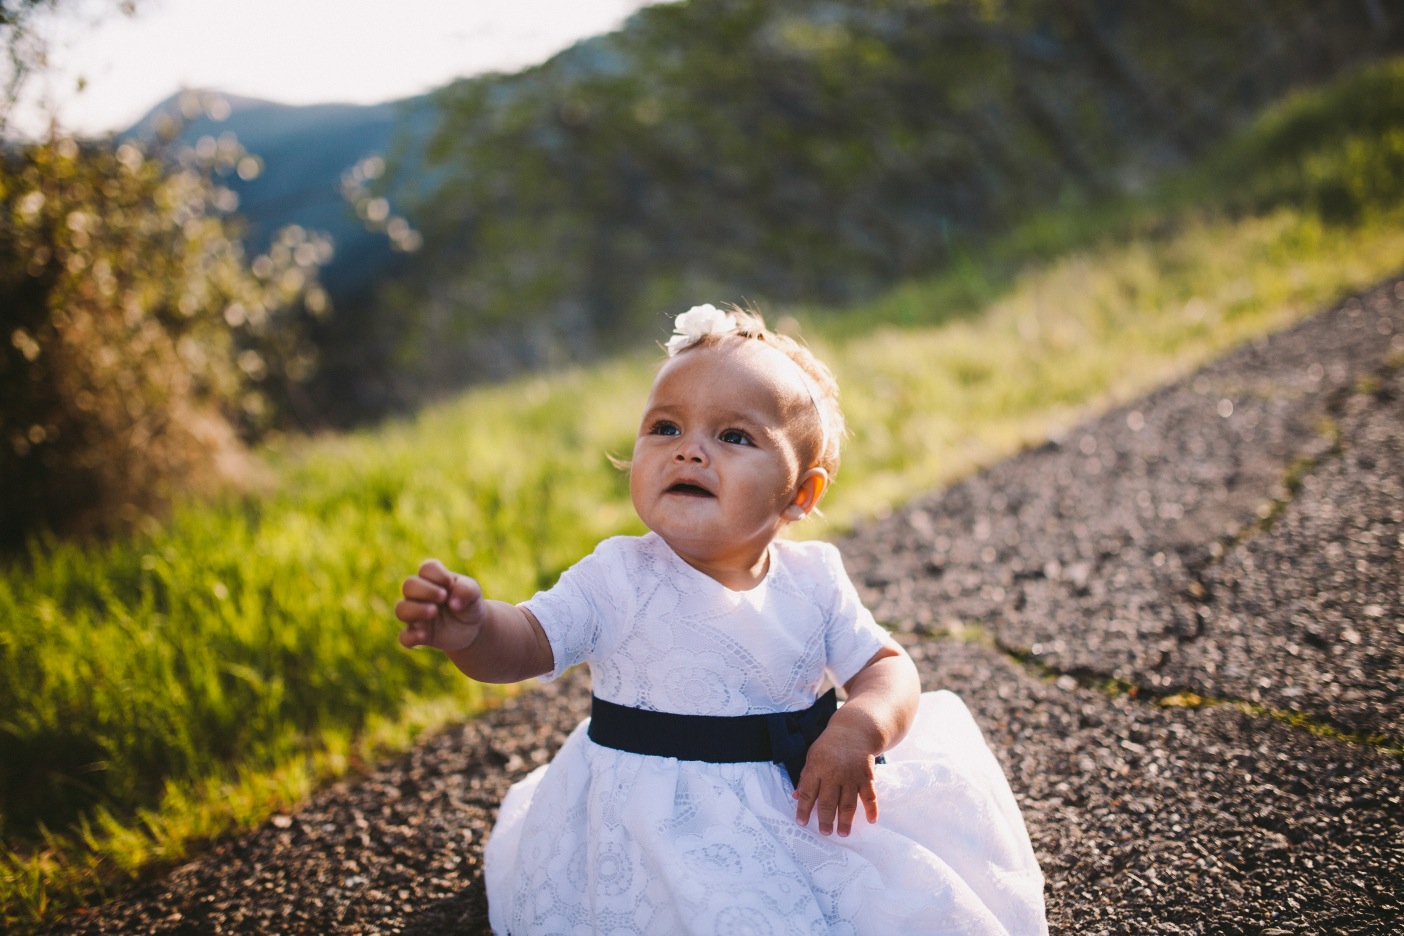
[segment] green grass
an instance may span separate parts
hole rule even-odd
[[[1314,216],[1280,208],[1263,217],[1185,221],[1173,235],[1076,252],[1022,272],[978,317],[961,318],[933,328],[883,326],[867,335],[829,344],[819,320],[814,341],[839,376],[852,435],[844,467],[824,510],[832,519],[845,524],[1035,443],[1102,408],[1148,390],[1251,337],[1280,328],[1344,295],[1397,271],[1404,256],[1404,223],[1399,216],[1354,226],[1327,226]]]
[[[290,442],[262,454],[272,481],[259,496],[181,508],[167,525],[140,538],[93,547],[44,541],[0,570],[0,897],[5,926],[30,927],[294,804],[318,784],[412,743],[420,733],[470,715],[497,697],[459,676],[439,654],[401,651],[391,611],[401,578],[431,554],[479,577],[491,595],[524,599],[608,535],[640,530],[609,454],[627,455],[656,354],[645,351],[604,365],[479,390],[373,432]],[[852,435],[823,519],[806,523],[799,535],[824,536],[1036,442],[1106,406],[1134,396],[1256,335],[1278,328],[1396,271],[1404,254],[1402,198],[1326,213],[1313,193],[1331,171],[1346,179],[1370,158],[1327,141],[1298,148],[1316,168],[1247,204],[1232,159],[1140,202],[1038,219],[942,277],[904,285],[862,309],[788,309],[839,377]],[[1239,146],[1280,138],[1294,107],[1331,113],[1318,96],[1267,117]]]
[[[627,509],[626,486],[604,456],[632,439],[631,414],[589,405],[596,395],[633,398],[647,387],[647,368],[635,363],[485,390],[378,432],[324,439],[268,453],[277,488],[259,498],[181,510],[167,527],[143,539],[93,548],[47,542],[0,574],[0,766],[4,782],[4,835],[11,854],[0,864],[8,916],[38,917],[98,884],[118,883],[153,861],[169,860],[192,845],[254,822],[305,793],[312,783],[384,748],[404,748],[421,729],[466,716],[492,699],[482,687],[457,676],[439,654],[405,652],[396,645],[392,609],[401,579],[430,554],[474,571],[494,593],[524,597],[550,581],[596,539],[638,524]]]

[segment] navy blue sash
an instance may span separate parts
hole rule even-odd
[[[837,709],[836,691],[832,688],[807,709],[793,712],[739,716],[701,716],[651,711],[619,705],[593,696],[589,736],[597,744],[626,752],[716,763],[771,762],[782,764],[797,787],[809,748],[822,732]]]

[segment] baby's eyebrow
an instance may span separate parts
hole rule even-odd
[[[722,425],[726,428],[742,428],[756,432],[768,432],[778,428],[767,421],[746,413],[721,411],[714,414],[715,422]]]
[[[721,422],[742,423],[759,426],[767,425],[767,421],[748,411],[720,409],[712,409],[705,412],[705,418],[712,421]],[[692,416],[698,408],[684,403],[663,402],[652,405],[645,412],[645,416],[664,416],[675,418],[685,415]]]

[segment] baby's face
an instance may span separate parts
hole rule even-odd
[[[739,340],[688,350],[665,362],[654,383],[636,438],[630,477],[631,496],[638,515],[682,557],[699,568],[762,562],[766,548],[789,519],[784,514],[794,500],[802,470],[796,430],[811,403],[795,365],[779,351],[755,341]]]

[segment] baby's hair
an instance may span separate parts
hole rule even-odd
[[[831,479],[836,475],[840,461],[841,440],[845,432],[845,423],[839,404],[839,387],[829,368],[813,354],[807,346],[786,335],[773,331],[767,327],[759,311],[730,304],[724,307],[735,323],[732,329],[704,334],[677,353],[685,353],[696,348],[715,346],[726,340],[734,338],[759,341],[780,351],[798,366],[807,379],[809,393],[813,398],[816,428],[812,442],[815,449],[823,446],[823,451],[814,452],[813,464],[825,469]]]

